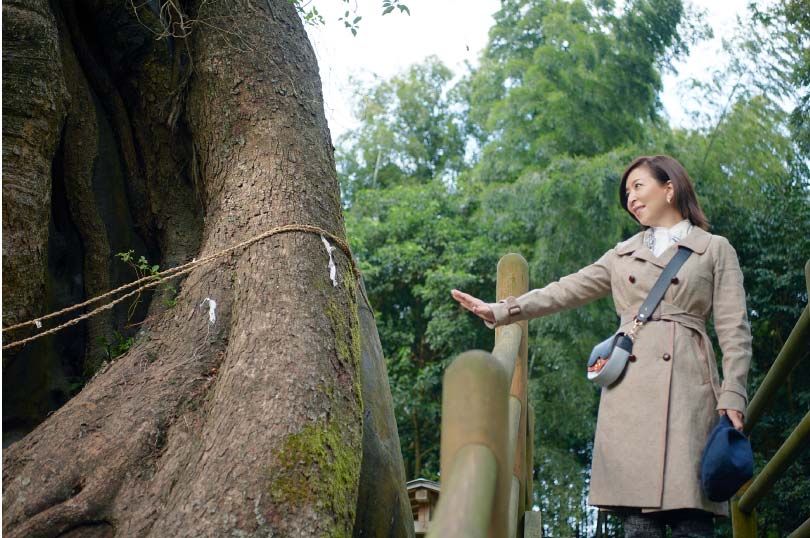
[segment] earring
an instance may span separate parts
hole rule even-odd
[[[671,197],[667,197],[667,203],[670,204],[671,202]]]

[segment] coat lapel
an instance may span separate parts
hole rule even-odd
[[[643,244],[643,230],[625,241],[618,244],[615,251],[620,255],[632,253],[633,257],[647,261],[663,269],[674,255],[677,249],[669,248],[662,254],[660,258],[655,256],[652,251]],[[697,226],[693,226],[692,229],[678,244],[688,247],[696,254],[700,254],[704,253],[711,239],[711,234]]]

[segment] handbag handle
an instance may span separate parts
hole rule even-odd
[[[635,317],[634,325],[627,334],[633,340],[636,332],[641,325],[646,322],[661,300],[672,279],[686,260],[693,252],[689,247],[679,245],[676,253],[663,270]]]

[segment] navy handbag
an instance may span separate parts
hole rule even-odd
[[[701,465],[701,485],[707,498],[713,501],[725,501],[731,498],[743,484],[753,476],[753,456],[750,441],[745,434],[734,427],[727,414],[721,416],[716,426],[710,433],[703,453]]]

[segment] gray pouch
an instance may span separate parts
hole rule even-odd
[[[618,379],[626,366],[627,361],[632,352],[633,340],[622,332],[618,332],[595,346],[592,351],[587,364],[588,368],[587,376],[589,380],[603,386],[610,386]]]

